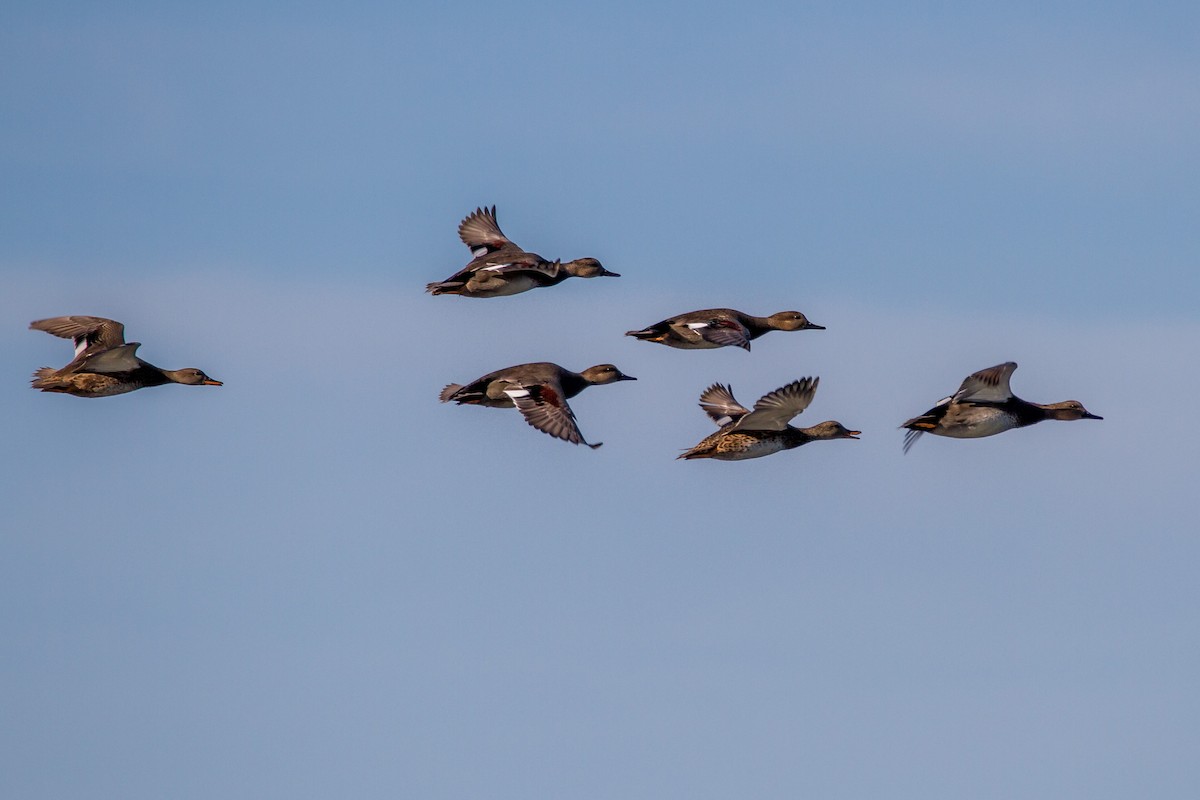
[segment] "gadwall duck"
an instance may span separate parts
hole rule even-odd
[[[688,312],[659,322],[642,330],[629,331],[624,335],[681,349],[711,349],[729,346],[737,346],[749,351],[751,341],[771,331],[824,330],[824,326],[811,323],[805,315],[797,311],[778,312],[767,317],[756,317],[730,308],[720,308]]]
[[[1072,400],[1044,405],[1028,402],[1014,396],[1010,388],[1010,378],[1018,365],[1014,362],[1008,362],[975,372],[965,379],[956,393],[939,401],[933,408],[921,415],[905,422],[901,427],[907,429],[903,449],[905,454],[923,433],[956,438],[982,438],[1050,419],[1063,420],[1098,419],[1102,417],[1089,413],[1080,402]]]
[[[487,374],[466,385],[448,384],[438,396],[442,402],[453,402],[500,408],[518,408],[528,424],[550,435],[574,444],[584,444],[593,449],[600,447],[602,443],[589,444],[582,438],[573,413],[566,401],[590,386],[637,379],[622,372],[611,364],[592,366],[577,374],[549,361],[513,366]]]
[[[446,280],[427,284],[426,291],[432,294],[454,294],[466,297],[489,298],[516,294],[535,288],[555,285],[571,277],[591,278],[600,276],[621,277],[616,273],[608,271],[595,258],[584,258],[566,262],[548,261],[538,254],[525,251],[508,239],[498,226],[494,205],[490,209],[480,208],[464,219],[459,227],[459,236],[472,252],[474,259],[462,269]]]
[[[789,425],[790,421],[811,403],[820,379],[813,377],[794,381],[761,397],[750,411],[736,401],[729,386],[715,383],[700,395],[700,406],[721,429],[677,457],[681,459],[711,458],[721,460],[743,460],[765,456],[784,450],[795,448],[812,441],[846,438],[857,439],[861,432],[847,429],[840,422],[829,420],[808,428],[796,428]]]
[[[222,382],[211,379],[200,369],[163,370],[135,356],[140,343],[124,343],[124,324],[113,320],[89,316],[64,316],[35,321],[30,324],[31,329],[40,330],[59,337],[73,339],[75,344],[75,358],[62,369],[43,367],[35,372],[32,386],[40,391],[66,393],[81,397],[103,397],[127,393],[138,389],[171,383],[220,386]]]

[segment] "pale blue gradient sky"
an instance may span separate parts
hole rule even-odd
[[[571,797],[1191,798],[1199,779],[1197,434],[1173,402],[1197,396],[1200,107],[1200,14],[1186,4],[1010,6],[1005,10],[773,4],[570,7],[533,3],[421,8],[28,4],[5,11],[0,33],[0,265],[7,290],[0,298],[0,396],[9,415],[0,574],[0,795],[26,798]],[[95,402],[31,392],[27,374],[68,360],[69,344],[25,329],[30,320],[73,312],[120,318],[146,358],[164,367],[199,366],[227,384],[218,390],[167,387]],[[865,435],[742,464],[672,461],[711,429],[695,398],[711,381],[729,381],[744,402],[804,374],[823,378],[802,425],[835,417]],[[593,453],[533,432],[513,413],[438,405],[440,386],[514,363],[545,358],[576,369],[610,360],[640,381],[589,390],[572,402]],[[550,257],[596,256],[621,275],[485,303],[421,292],[467,260],[454,230],[463,215],[486,202],[515,241]],[[905,458],[897,425],[954,389],[969,371],[1016,359],[1015,391],[1031,401],[1081,400],[1105,421],[1046,425],[972,443],[927,437]],[[797,307],[829,331],[767,336],[753,351],[677,352],[620,336],[679,310],[722,304],[762,313]]]

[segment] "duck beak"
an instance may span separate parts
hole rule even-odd
[[[1085,412],[1082,418],[1089,419],[1103,420],[1103,417],[1093,414],[1089,412]]]
[[[206,379],[200,384],[203,385],[221,386],[224,384],[219,381],[211,379]]]
[[[814,329],[817,330],[825,330],[826,327],[811,322],[807,324],[801,329],[808,330]]]
[[[618,379],[623,381],[628,380],[637,380],[637,378],[633,376],[623,374],[623,375]]]
[[[855,439],[859,439],[862,432],[860,431],[846,431],[845,438]]]
[[[621,277],[619,273],[612,272],[606,269],[602,268],[598,276],[617,277]]]

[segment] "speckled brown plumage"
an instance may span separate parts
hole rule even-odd
[[[76,357],[61,370],[43,366],[34,373],[32,387],[42,391],[69,394],[80,397],[106,397],[169,383],[221,386],[221,382],[212,379],[199,369],[164,370],[137,357],[136,352],[141,343],[124,343],[124,326],[118,321],[97,317],[75,315],[38,320],[30,324],[30,329],[41,330],[56,336],[73,339],[76,347]]]
[[[861,432],[847,429],[839,422],[830,420],[808,428],[795,428],[787,423],[811,403],[819,381],[816,377],[797,380],[767,394],[757,401],[753,410],[747,409],[736,402],[729,385],[713,384],[700,395],[700,406],[721,429],[680,455],[680,459],[744,460],[761,457],[800,446],[812,441],[842,438],[857,438]]]

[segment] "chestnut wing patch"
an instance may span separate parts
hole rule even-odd
[[[586,444],[590,447],[598,447],[599,443],[594,445],[587,443],[583,438],[578,428],[574,413],[567,404],[559,389],[546,384],[535,384],[526,386],[514,386],[506,390],[506,394],[510,397],[529,425],[552,436],[574,444]]]
[[[736,346],[749,351],[751,347],[748,330],[737,321],[725,319],[715,319],[698,328],[693,328],[704,340],[719,346]]]

